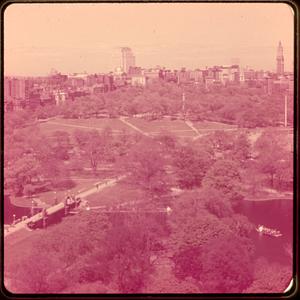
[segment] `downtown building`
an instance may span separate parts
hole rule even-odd
[[[280,75],[284,75],[284,60],[283,51],[283,47],[281,43],[281,41],[280,40],[277,48],[277,54],[276,59],[277,63],[276,67],[277,75],[282,76]]]
[[[4,80],[4,104],[5,110],[19,110],[25,107],[29,99],[30,88],[32,85],[32,81],[29,79],[22,77],[5,77]]]
[[[121,47],[122,59],[122,68],[123,72],[128,74],[131,67],[135,67],[135,56],[134,56],[132,51],[131,48],[127,47],[123,47],[122,49]]]

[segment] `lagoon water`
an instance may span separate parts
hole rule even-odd
[[[272,199],[274,200],[260,201],[250,201],[244,200],[238,209],[239,212],[247,216],[249,220],[257,227],[259,225],[263,225],[269,228],[279,230],[283,235],[279,237],[268,236],[255,231],[252,233],[251,237],[256,247],[256,257],[262,256],[266,258],[271,262],[276,262],[287,265],[291,263],[291,258],[285,248],[289,245],[293,245],[293,200],[289,199]]]
[[[4,224],[12,224],[13,220],[13,216],[15,213],[16,219],[19,219],[23,217],[21,216],[30,216],[31,212],[31,206],[17,206],[12,203],[10,197],[8,196],[4,196]],[[39,208],[35,208],[36,213],[42,210]]]

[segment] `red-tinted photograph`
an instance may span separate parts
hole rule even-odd
[[[15,3],[6,7],[3,13],[3,133],[4,168],[3,215],[4,287],[10,294],[117,294],[271,294],[288,292],[293,284],[293,241],[294,87],[294,34],[295,11],[289,3],[216,3],[210,2],[162,3]]]

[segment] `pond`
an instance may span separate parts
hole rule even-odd
[[[5,195],[4,198],[4,224],[12,224],[13,220],[13,216],[15,213],[16,219],[22,218],[22,216],[30,216],[31,214],[31,206],[18,206],[13,204],[9,196]],[[35,212],[37,212],[41,211],[41,208],[35,208]]]
[[[276,262],[284,264],[290,264],[291,258],[285,248],[286,248],[288,244],[293,245],[293,200],[289,199],[272,199],[274,200],[260,201],[250,201],[244,200],[238,209],[238,212],[244,214],[256,227],[259,225],[263,225],[269,228],[279,230],[283,235],[279,237],[268,236],[264,234],[261,234],[256,231],[253,232],[251,237],[256,247],[256,256],[263,256],[271,262]]]

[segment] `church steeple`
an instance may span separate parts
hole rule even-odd
[[[277,58],[276,56],[277,64],[277,74],[279,75],[283,75],[284,73],[284,63],[283,48],[280,40],[277,48]]]

